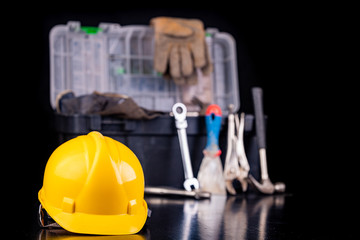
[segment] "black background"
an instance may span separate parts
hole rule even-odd
[[[157,16],[169,16],[201,19],[207,27],[215,27],[234,36],[237,46],[237,59],[242,112],[253,113],[250,87],[259,85],[264,91],[264,109],[269,118],[267,135],[269,176],[274,181],[285,181],[289,191],[304,201],[304,206],[311,206],[316,211],[322,211],[325,218],[333,217],[336,213],[347,214],[345,206],[354,203],[358,187],[356,181],[356,164],[358,159],[351,154],[355,147],[355,125],[350,121],[357,118],[355,108],[346,108],[356,102],[357,78],[347,75],[353,66],[351,58],[353,49],[349,46],[355,31],[350,26],[353,21],[352,7],[323,4],[247,4],[223,1],[211,3],[198,2],[195,7],[192,2],[176,1],[160,4],[152,1],[131,3],[103,1],[99,3],[76,4],[63,2],[35,4],[12,4],[11,8],[3,8],[3,58],[2,93],[3,143],[2,148],[5,155],[1,158],[5,164],[3,175],[7,202],[11,204],[12,215],[17,221],[26,222],[19,232],[26,234],[35,227],[34,214],[38,205],[37,194],[42,185],[43,172],[48,158],[57,145],[49,99],[49,31],[55,24],[65,24],[70,20],[80,21],[83,25],[96,26],[101,22],[114,22],[122,25],[137,24],[148,24],[150,19]],[[15,206],[15,200],[22,203]],[[330,208],[324,208],[328,204],[332,204]]]

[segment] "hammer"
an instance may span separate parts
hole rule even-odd
[[[264,194],[272,194],[275,192],[285,192],[286,187],[284,183],[280,182],[273,184],[269,178],[267,166],[266,151],[266,142],[265,131],[264,116],[262,98],[263,92],[262,94],[262,89],[258,87],[252,88],[252,93],[254,106],[256,129],[256,133],[258,144],[260,161],[261,177],[261,184],[250,174],[248,178],[250,184],[255,187],[258,191]]]

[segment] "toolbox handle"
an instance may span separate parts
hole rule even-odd
[[[261,88],[259,87],[253,87],[252,89],[252,93],[254,106],[256,130],[256,135],[258,139],[258,147],[261,148],[266,148],[266,142],[265,123],[264,119],[263,102],[263,92]]]
[[[84,32],[89,35],[93,35],[103,31],[100,27],[86,26],[81,26],[80,29]]]

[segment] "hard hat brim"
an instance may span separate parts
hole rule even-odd
[[[134,234],[140,231],[143,227],[146,221],[147,217],[147,204],[145,200],[143,200],[142,207],[138,209],[137,213],[132,215],[127,214],[111,215],[106,215],[90,214],[78,212],[70,213],[64,212],[60,209],[52,206],[45,201],[44,200],[44,196],[42,189],[39,192],[39,200],[42,205],[48,213],[60,226],[66,230],[71,232],[84,234],[107,235],[119,235]]]

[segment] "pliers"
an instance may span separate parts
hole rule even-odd
[[[241,183],[242,191],[245,192],[248,186],[248,177],[250,168],[245,152],[243,138],[244,132],[245,118],[245,114],[243,113],[240,114],[240,121],[238,115],[233,113],[233,105],[229,106],[228,126],[227,151],[225,161],[224,172],[224,176],[226,183],[226,187],[229,193],[236,196],[236,191],[233,185],[233,181],[237,180]]]

